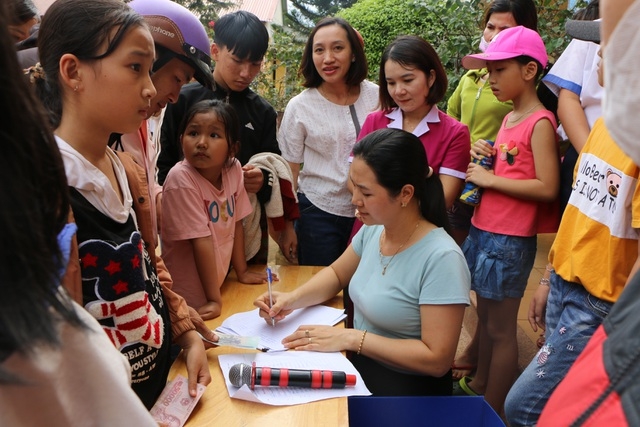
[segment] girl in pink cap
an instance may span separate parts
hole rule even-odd
[[[547,62],[547,53],[543,42],[538,33],[521,25],[503,31],[497,35],[484,53],[466,56],[461,63],[468,69],[487,67],[490,73],[489,84],[498,101],[513,101],[513,111],[504,118],[493,147],[481,139],[472,144],[471,155],[476,158],[493,155],[493,170],[487,170],[473,162],[469,164],[466,180],[484,189],[480,205],[475,209],[470,232],[462,247],[471,273],[472,288],[477,293],[480,339],[480,349],[477,372],[474,378],[464,377],[460,380],[459,394],[484,395],[486,400],[499,414],[502,410],[506,395],[517,374],[518,351],[516,338],[518,309],[535,259],[537,233],[554,231],[558,221],[558,209],[555,216],[549,205],[557,199],[559,184],[559,161],[555,119],[552,113],[544,108],[536,93],[536,85]]]

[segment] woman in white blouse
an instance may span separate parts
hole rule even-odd
[[[360,128],[368,113],[376,109],[378,102],[378,86],[364,79],[368,72],[362,37],[344,19],[330,16],[320,21],[312,31],[306,43],[300,68],[306,90],[290,100],[286,108],[278,136],[282,156],[290,163],[297,186],[300,210],[300,218],[295,225],[298,239],[298,260],[301,265],[330,265],[346,249],[354,220],[354,209],[347,186],[349,164],[348,160]]]

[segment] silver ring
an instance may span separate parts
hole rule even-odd
[[[304,333],[305,331],[305,337],[307,338],[311,337],[310,336],[309,330],[305,330]]]
[[[312,338],[308,337],[308,344],[311,344],[312,342]]]

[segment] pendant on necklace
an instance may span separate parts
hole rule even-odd
[[[382,272],[380,273],[384,276],[388,267],[395,257],[411,238],[420,225],[420,221],[419,220],[411,233],[407,239],[402,243],[391,257],[391,258],[386,265],[383,263],[382,244],[385,235],[384,231],[380,234],[379,249],[380,263],[382,267]]]
[[[380,258],[380,262],[382,269],[381,274],[384,276],[386,272],[388,266],[393,258],[385,265],[383,262],[383,257],[384,257],[380,249],[379,254]]]

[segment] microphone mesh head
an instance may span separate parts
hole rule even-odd
[[[252,367],[250,365],[241,363],[242,364],[236,364],[231,367],[229,371],[229,379],[232,385],[236,387],[240,387],[245,384],[250,386],[251,382],[251,371]]]

